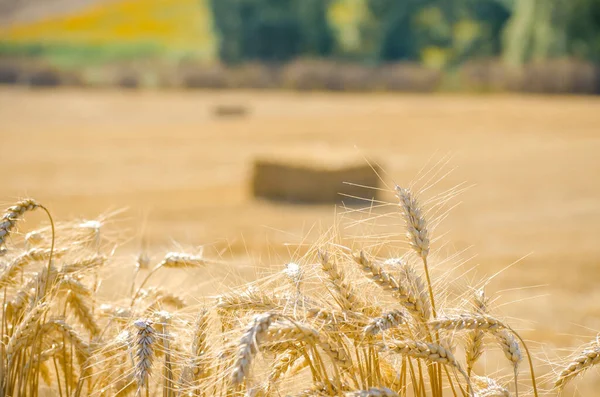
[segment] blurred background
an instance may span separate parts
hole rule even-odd
[[[301,90],[402,91],[426,92],[444,90],[497,91],[521,91],[551,93],[597,93],[600,89],[597,64],[600,56],[600,2],[594,0],[326,0],[0,0],[0,82],[39,85],[214,88],[288,88]]]
[[[48,206],[58,221],[100,219],[107,224],[107,236],[124,245],[132,264],[142,249],[159,258],[168,250],[196,251],[204,245],[206,254],[239,261],[248,271],[298,260],[334,223],[348,238],[347,243],[398,256],[407,250],[393,192],[394,183],[424,188],[423,203],[457,185],[462,193],[448,202],[452,209],[434,232],[436,275],[455,273],[465,284],[496,275],[487,286],[503,314],[522,320],[517,327],[536,342],[540,356],[552,361],[562,348],[586,341],[600,329],[600,184],[600,96],[600,20],[600,0],[0,0],[0,136],[3,169],[0,173],[1,199],[6,206],[22,196],[31,196]],[[33,214],[22,227],[25,233],[45,218]],[[585,377],[592,391],[598,377]],[[349,222],[337,222],[339,214]]]

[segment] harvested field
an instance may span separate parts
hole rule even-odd
[[[254,157],[267,153],[283,154],[291,150],[351,152],[381,160],[386,183],[408,184],[423,167],[427,169],[451,156],[445,169],[457,168],[424,196],[431,196],[461,182],[473,187],[463,193],[436,234],[443,234],[441,256],[461,251],[466,263],[458,268],[459,260],[439,265],[439,272],[455,266],[453,275],[475,280],[501,272],[489,283],[488,294],[500,297],[497,305],[506,316],[522,319],[519,326],[526,338],[544,343],[550,359],[557,354],[556,347],[571,347],[589,339],[600,326],[600,185],[595,181],[600,173],[600,99],[585,97],[335,95],[250,92],[138,92],[4,89],[0,90],[0,128],[3,146],[2,199],[7,206],[19,197],[30,196],[47,205],[57,219],[88,218],[127,206],[130,210],[115,217],[114,230],[128,238],[133,253],[137,252],[142,234],[153,251],[165,253],[177,243],[185,247],[208,246],[227,257],[247,257],[267,265],[288,262],[299,244],[315,242],[319,232],[332,224],[335,208],[331,205],[285,205],[253,199],[250,182]],[[244,103],[250,110],[248,117],[215,119],[210,112],[220,102]],[[403,233],[400,220],[390,215],[374,233]],[[581,389],[596,382],[597,376],[589,375],[580,384]],[[393,211],[389,208],[373,209],[373,216]],[[32,225],[44,217],[36,215],[27,219]],[[384,192],[383,197],[393,202],[393,192]]]

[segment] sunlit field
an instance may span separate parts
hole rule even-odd
[[[306,252],[316,249],[333,226],[368,253],[403,253],[410,250],[393,185],[415,186],[423,203],[446,202],[432,224],[431,271],[438,288],[446,288],[446,280],[457,283],[460,293],[483,286],[493,301],[494,312],[518,330],[534,353],[540,376],[555,377],[548,362],[556,362],[600,331],[600,193],[597,177],[600,173],[600,99],[589,97],[301,94],[282,92],[190,92],[39,90],[4,88],[0,89],[0,129],[4,170],[0,175],[3,208],[30,196],[49,209],[56,222],[100,219],[106,244],[131,257],[131,263],[119,263],[130,282],[137,255],[145,252],[157,264],[171,250],[205,255],[227,265],[227,271],[218,264],[153,279],[150,284],[174,286],[190,293],[190,301],[201,305],[203,294],[214,294],[216,284],[206,284],[209,275],[228,285],[255,278],[270,270],[280,271],[289,261],[299,261]],[[306,157],[307,161],[352,156],[382,167],[380,201],[359,206],[284,204],[251,197],[252,160],[263,155]],[[18,237],[48,222],[44,213],[37,211],[18,224]],[[577,382],[579,391],[589,396],[600,383],[600,377],[593,371]],[[247,114],[237,117],[218,117],[214,113],[215,106],[246,106]],[[107,300],[124,288],[119,276],[109,275],[103,285]],[[525,369],[520,382],[530,387]],[[451,289],[443,295],[449,300],[456,299]],[[497,363],[486,375],[503,366]]]

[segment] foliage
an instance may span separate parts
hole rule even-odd
[[[596,61],[600,52],[600,0],[594,0],[447,0],[338,0],[331,5],[320,0],[212,0],[211,4],[217,33],[221,39],[219,44],[221,59],[227,62],[237,62],[247,60],[285,61],[298,57],[328,56],[336,48],[335,56],[370,62],[420,61],[426,66],[437,68],[452,68],[474,58],[502,57],[508,65],[568,56],[576,56]],[[333,21],[327,21],[327,7],[333,10],[332,15],[350,20],[355,19],[344,15],[344,3],[348,9],[362,10],[363,14],[357,23],[358,43],[353,49],[348,49],[347,38],[332,33]]]
[[[299,55],[325,56],[331,52],[333,43],[332,33],[327,17],[328,1],[318,0],[210,0],[214,23],[219,39],[219,53],[222,60],[228,63],[252,60],[275,62],[287,61]]]

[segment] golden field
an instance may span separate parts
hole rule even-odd
[[[127,207],[127,211],[114,216],[109,224],[112,233],[135,255],[143,238],[156,258],[179,246],[190,252],[205,244],[212,254],[261,267],[279,266],[300,256],[334,221],[334,214],[352,211],[330,205],[313,206],[276,204],[251,198],[249,186],[253,158],[261,154],[311,153],[326,157],[349,151],[381,163],[386,184],[408,185],[421,171],[441,167],[442,173],[455,169],[423,195],[425,199],[461,183],[470,188],[451,201],[457,205],[436,231],[434,274],[475,282],[496,275],[489,283],[486,293],[497,298],[496,308],[517,327],[535,350],[541,366],[594,336],[600,328],[600,271],[600,185],[595,181],[600,171],[599,99],[593,97],[361,95],[305,94],[274,92],[150,92],[2,89],[0,93],[0,128],[3,146],[2,201],[6,206],[27,195],[46,205],[57,220],[91,219],[101,214]],[[404,233],[400,217],[392,206],[373,209],[370,215],[380,226],[360,233],[385,234],[388,240],[400,240]],[[242,104],[250,108],[247,117],[226,119],[213,117],[211,110],[219,104]],[[578,384],[583,391],[600,384],[598,374],[589,374]],[[33,214],[19,230],[27,231],[45,218]],[[397,243],[399,254],[406,249],[406,243]],[[391,202],[395,201],[391,190],[384,197]],[[446,261],[440,260],[458,253],[459,257]]]

